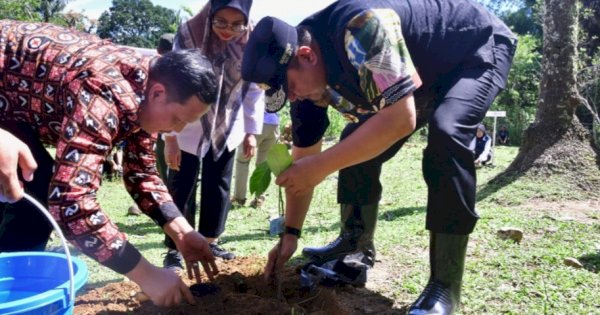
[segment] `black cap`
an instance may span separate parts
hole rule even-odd
[[[174,34],[170,33],[164,33],[159,39],[158,44],[156,49],[161,53],[165,53],[171,51],[172,51],[173,42],[174,38]]]
[[[286,71],[289,63],[296,51],[297,47],[297,33],[296,28],[274,17],[265,17],[259,21],[251,34],[244,51],[242,66],[242,78],[247,81],[269,85],[269,88],[265,91],[266,97],[266,111],[271,113],[279,111],[285,103],[287,98],[287,92]]]
[[[247,24],[249,20],[249,15],[253,0],[210,0],[210,18],[218,11],[224,8],[231,8],[236,9],[244,15],[245,19],[245,23]]]

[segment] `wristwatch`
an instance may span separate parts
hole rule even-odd
[[[283,236],[283,234],[289,234],[297,236],[297,238],[300,238],[301,236],[301,230],[289,226],[285,226],[284,228],[284,232],[279,236]]]

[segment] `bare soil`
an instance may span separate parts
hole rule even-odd
[[[533,200],[520,206],[518,211],[525,211],[530,212],[534,216],[538,216],[546,217],[558,221],[573,221],[585,224],[596,224],[600,222],[600,200],[596,199],[591,199],[587,200],[567,200],[556,202],[550,202],[542,200]]]
[[[141,303],[133,297],[140,289],[133,281],[111,283],[99,288],[92,289],[77,298],[74,313],[83,315],[88,314],[215,314],[378,314],[387,314],[396,313],[393,309],[393,301],[369,289],[346,287],[333,289],[320,287],[311,292],[300,292],[298,267],[289,267],[282,274],[283,300],[277,300],[275,288],[264,281],[262,272],[265,262],[264,258],[242,257],[229,261],[219,261],[220,273],[213,283],[220,287],[218,292],[201,297],[196,297],[196,306],[185,303],[175,307],[163,308],[154,306],[150,301]],[[191,286],[194,282],[182,276],[185,283]]]

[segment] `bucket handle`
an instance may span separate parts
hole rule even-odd
[[[68,265],[69,279],[70,284],[69,289],[69,298],[68,305],[74,305],[75,300],[74,285],[74,275],[72,263],[71,256],[69,249],[67,245],[67,241],[57,223],[47,209],[39,202],[27,193],[24,193],[24,198],[33,205],[37,207],[46,217],[51,224],[61,240],[62,245],[66,255]]]

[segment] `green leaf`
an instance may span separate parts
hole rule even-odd
[[[271,172],[268,165],[266,161],[261,163],[256,167],[251,176],[250,181],[250,193],[258,197],[264,193],[267,189],[270,183],[271,179]]]
[[[267,153],[267,157],[266,161],[271,171],[277,176],[287,169],[288,167],[292,165],[293,161],[291,155],[289,154],[287,146],[284,144],[274,144]]]

